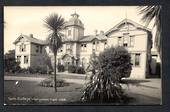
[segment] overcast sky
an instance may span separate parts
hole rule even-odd
[[[102,30],[105,32],[113,27],[118,23],[127,17],[127,18],[132,20],[140,24],[145,26],[145,22],[144,24],[140,19],[141,19],[141,15],[138,14],[139,10],[138,12],[137,6],[48,6],[34,7],[30,6],[20,7],[22,6],[16,7],[8,6],[4,8],[4,19],[5,23],[4,32],[4,51],[7,52],[7,51],[16,48],[13,44],[16,38],[17,39],[20,34],[27,34],[25,35],[33,34],[35,38],[41,39],[44,40],[47,36],[49,34],[48,29],[45,28],[43,24],[44,24],[44,19],[52,13],[56,13],[63,16],[62,17],[67,21],[75,11],[79,14],[79,19],[83,22],[85,29],[85,35],[94,34],[94,30],[97,29],[98,31]],[[149,27],[147,28],[152,28],[152,23]]]

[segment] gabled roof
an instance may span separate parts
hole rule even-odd
[[[90,35],[84,36],[81,38],[80,38],[79,42],[90,42],[94,40],[95,39],[102,41],[100,40],[106,40],[108,38],[104,35],[99,35],[101,34],[94,36],[96,35]]]
[[[152,31],[148,28],[133,21],[129,19],[125,19],[123,20],[112,28],[105,33],[105,35],[107,35],[114,31],[119,30],[119,28],[118,27],[123,24],[128,23],[132,24],[138,29],[140,29],[151,32]]]
[[[21,38],[26,38],[29,42],[42,45],[46,45],[46,42],[42,40],[34,38],[34,37],[29,36],[21,34],[14,42],[14,44],[15,44],[19,42]]]

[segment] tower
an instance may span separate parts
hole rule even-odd
[[[68,40],[76,41],[80,39],[79,38],[83,36],[84,34],[84,25],[79,18],[79,16],[76,12],[70,15],[73,17],[70,18],[68,22],[66,22],[65,28],[66,26],[65,34]]]

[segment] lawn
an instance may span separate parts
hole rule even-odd
[[[81,97],[83,85],[79,84],[71,83],[67,86],[63,87],[58,87],[57,89],[59,90],[56,92],[54,92],[54,88],[50,87],[44,87],[40,86],[38,82],[28,81],[19,81],[17,85],[16,86],[16,81],[5,81],[4,88],[5,93],[4,98],[5,96],[5,103],[10,105],[11,104],[45,104],[49,105],[58,104],[65,104],[73,102],[76,102]]]
[[[43,87],[39,85],[39,81],[37,81],[19,80],[17,84],[16,83],[17,80],[5,80],[4,83],[4,94],[5,104],[10,105],[22,105],[26,104],[33,105],[50,105],[77,104],[84,104],[80,102],[80,99],[83,93],[84,87],[85,87],[84,83],[83,83],[79,83],[84,80],[84,76],[82,79],[79,77],[76,79],[70,75],[68,77],[68,74],[64,75],[63,74],[61,75],[57,75],[61,78],[65,79],[65,77],[70,79],[69,85],[62,87],[57,87],[58,91],[54,93],[54,88],[50,87]],[[161,104],[161,79],[148,79],[144,80],[126,80],[126,83],[128,83],[128,85],[124,84],[122,84],[123,89],[124,89],[126,94],[133,99],[132,101],[127,104],[130,105],[147,105],[154,104],[158,105]],[[50,77],[52,76],[46,76],[45,74],[44,78]],[[32,76],[28,75],[29,79]],[[42,77],[38,75],[37,75],[36,77]],[[76,80],[75,82],[73,81]]]

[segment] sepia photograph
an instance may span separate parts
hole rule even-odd
[[[162,105],[162,38],[161,34],[162,30],[161,25],[161,5],[150,5],[148,6],[4,6],[4,105]]]

